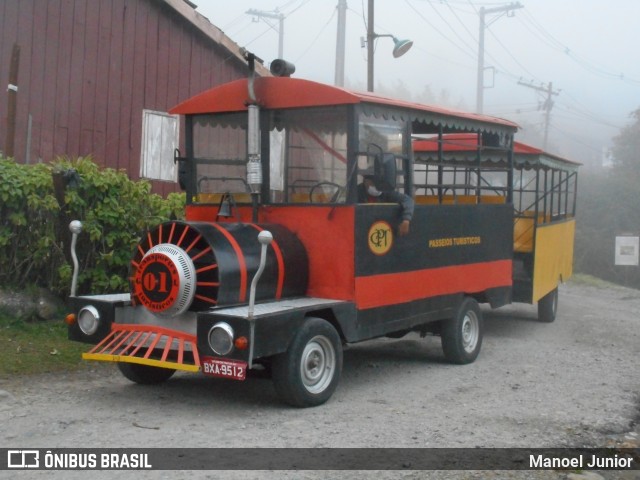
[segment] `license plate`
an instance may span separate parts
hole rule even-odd
[[[217,377],[229,378],[237,380],[245,380],[246,377],[247,363],[245,362],[234,360],[220,359],[209,357],[203,357],[201,367],[204,374]]]

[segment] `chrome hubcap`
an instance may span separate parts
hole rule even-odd
[[[477,315],[472,311],[467,311],[462,323],[462,343],[464,350],[468,353],[472,353],[475,349],[477,345],[479,337],[479,321]]]
[[[336,365],[336,356],[334,347],[326,337],[320,335],[311,339],[306,345],[302,354],[300,369],[301,369],[301,376],[304,387],[311,393],[316,394],[325,390],[329,385],[334,376]]]

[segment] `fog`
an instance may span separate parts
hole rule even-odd
[[[640,3],[635,0],[608,2],[600,0],[520,0],[522,6],[508,14],[486,14],[485,67],[494,67],[485,73],[484,109],[484,113],[510,119],[522,126],[518,139],[543,148],[545,113],[541,107],[548,94],[539,91],[552,83],[554,104],[550,116],[547,150],[591,166],[599,166],[613,136],[630,121],[629,113],[640,107],[640,64],[637,51]],[[477,64],[480,9],[507,6],[510,2],[481,2],[474,0],[377,0],[375,4],[375,32],[413,40],[413,48],[401,58],[392,58],[393,41],[389,38],[377,38],[375,56],[375,90],[382,93],[474,111],[476,107]],[[284,14],[284,58],[296,64],[295,76],[327,83],[334,83],[338,0],[199,0],[198,11],[240,45],[253,52],[267,64],[278,56],[278,21],[246,14],[251,9]],[[361,48],[361,37],[366,37],[366,0],[347,0],[345,83],[347,88],[365,90],[367,83],[366,48]]]

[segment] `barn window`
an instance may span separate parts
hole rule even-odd
[[[176,182],[177,170],[173,160],[174,156],[174,150],[179,146],[179,116],[145,109],[143,113],[142,124],[142,140],[140,176],[147,179]]]

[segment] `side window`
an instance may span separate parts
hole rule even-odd
[[[403,157],[406,154],[403,149],[404,124],[401,122],[372,117],[363,117],[359,126],[359,136],[358,165],[357,169],[358,177],[358,184],[362,183],[365,176],[373,176],[378,184],[386,189],[391,189],[405,194],[405,175]]]
[[[173,162],[174,150],[179,146],[179,116],[150,110],[143,110],[140,170],[140,177],[149,179],[175,182],[177,178],[177,167]]]

